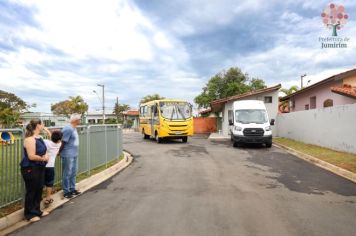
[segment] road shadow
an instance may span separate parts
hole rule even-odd
[[[195,157],[201,155],[208,155],[208,151],[207,151],[206,147],[202,146],[187,144],[183,146],[182,146],[179,148],[166,151],[166,152],[168,155],[172,155],[175,157]]]
[[[265,176],[268,178],[275,180],[287,188],[292,191],[309,194],[313,194],[322,195],[328,192],[332,192],[344,196],[356,196],[356,185],[352,182],[323,169],[313,165],[290,154],[283,152],[279,152],[268,150],[264,152],[261,150],[246,149],[250,154],[247,160],[255,164],[269,167],[270,171],[273,172],[278,173],[277,177]],[[274,186],[269,186],[270,188]]]

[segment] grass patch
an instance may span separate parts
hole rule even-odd
[[[6,206],[7,207],[0,208],[0,218],[10,214],[22,208],[22,204],[21,201],[20,201],[13,203]]]
[[[328,148],[321,147],[316,145],[308,144],[290,139],[284,138],[274,138],[273,141],[278,144],[281,144],[314,157],[332,164],[350,171],[356,174],[356,154],[349,153],[345,152],[336,151]]]
[[[111,161],[107,163],[107,168],[105,164],[97,167],[91,170],[90,172],[90,176],[94,175],[114,165],[120,161],[124,158],[124,154],[121,154],[119,158]],[[85,179],[89,177],[88,172],[86,172],[79,174],[77,177],[77,182],[81,182],[80,181]]]

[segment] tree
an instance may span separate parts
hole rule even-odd
[[[54,114],[59,115],[64,115],[68,117],[70,117],[71,114],[76,113],[83,115],[84,115],[84,113],[88,111],[88,105],[81,96],[76,96],[74,97],[70,96],[68,100],[61,101],[55,104],[51,104],[51,110]]]
[[[252,90],[256,90],[268,87],[266,86],[264,81],[260,79],[254,78],[252,80],[251,78],[249,85],[251,89]]]
[[[10,93],[0,90],[0,122],[3,126],[7,127],[11,127],[15,126],[19,119],[20,115],[21,112],[25,111],[29,108],[35,106],[35,105],[30,106],[24,101],[13,93]]]
[[[339,30],[346,24],[349,17],[348,16],[345,10],[344,6],[331,3],[324,10],[321,14],[322,20],[324,24],[327,28],[332,29],[332,36],[337,36],[337,30]]]
[[[264,81],[259,79],[254,78],[250,79],[248,75],[243,73],[238,67],[233,67],[226,71],[223,71],[215,75],[211,78],[203,89],[202,93],[195,98],[195,103],[197,103],[199,107],[205,108],[209,107],[212,101],[230,96],[246,93],[247,92],[253,90],[261,89],[266,87]]]
[[[293,87],[292,85],[289,89],[283,88],[279,91],[283,93],[286,95],[284,96],[287,96],[299,90],[299,87],[295,85]],[[279,106],[279,110],[283,112],[289,107],[288,102],[289,101],[284,101],[280,102]]]
[[[123,112],[129,110],[130,108],[130,106],[126,104],[119,104],[118,98],[117,98],[113,111],[114,115],[115,114],[117,118],[117,123],[122,123],[123,121]]]
[[[151,95],[147,95],[143,97],[140,101],[140,104],[155,100],[156,100],[164,99],[164,97],[162,97],[158,94],[153,94]]]
[[[279,91],[283,92],[285,95],[286,96],[287,96],[299,90],[299,87],[295,85],[293,87],[292,85],[289,89],[283,88]]]

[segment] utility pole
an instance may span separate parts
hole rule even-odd
[[[303,78],[308,75],[305,74],[303,75],[301,75],[301,89],[303,89]]]
[[[105,88],[104,90],[105,86],[104,84],[97,84],[97,86],[102,87],[102,105],[103,115],[103,119],[102,123],[105,124]]]

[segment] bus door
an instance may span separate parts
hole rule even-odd
[[[154,138],[155,132],[155,125],[158,124],[158,109],[157,104],[155,104],[150,108],[152,108],[151,113],[151,134]]]

